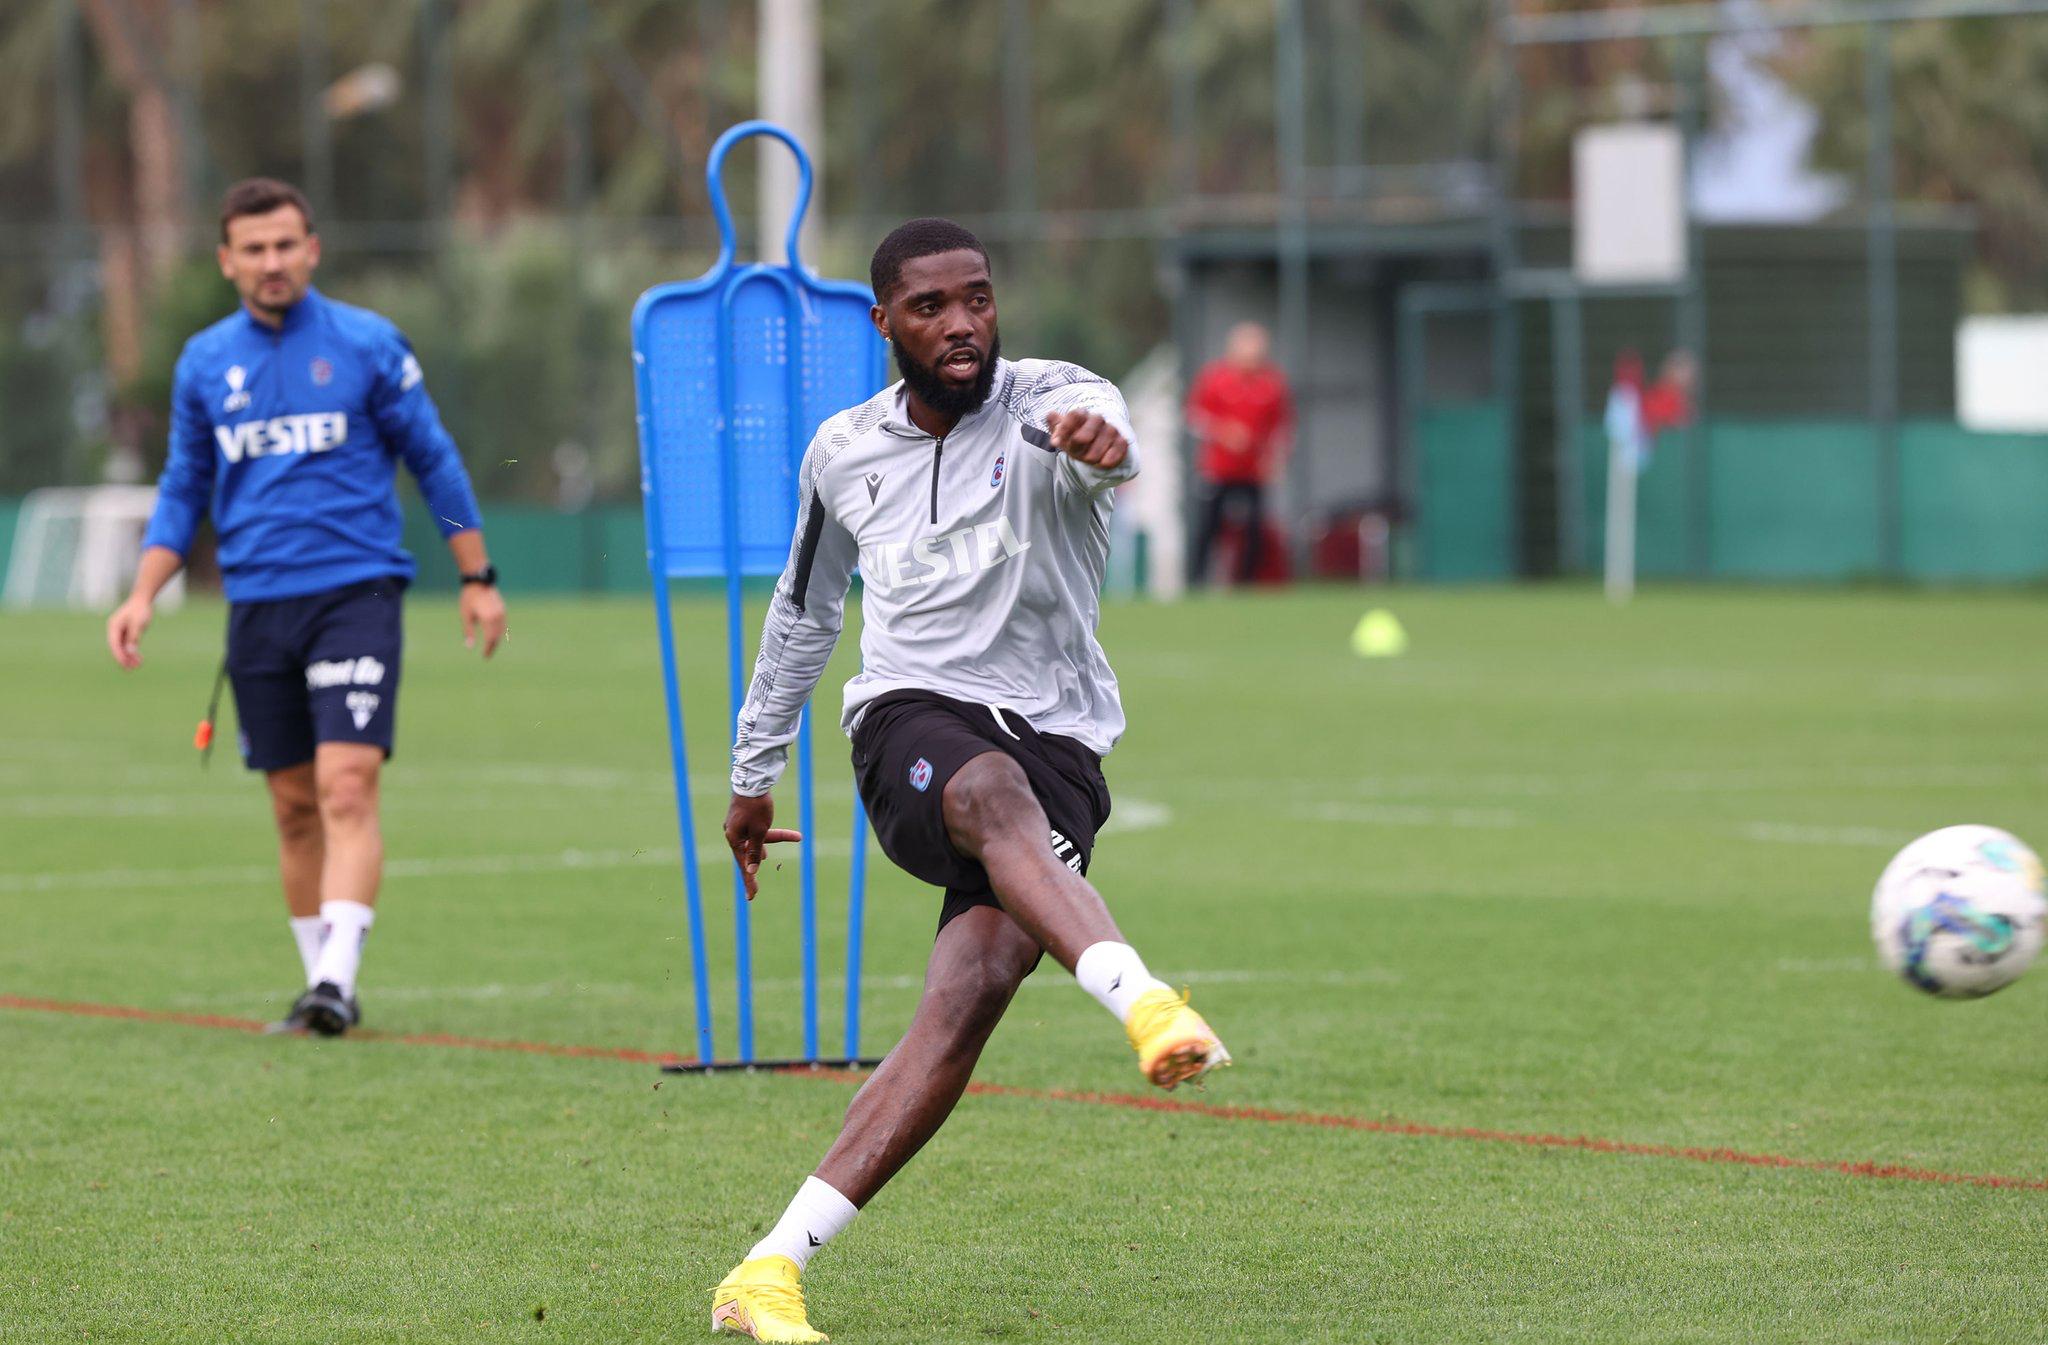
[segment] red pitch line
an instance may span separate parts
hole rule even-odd
[[[1810,1159],[1716,1147],[1677,1146],[1591,1137],[1446,1126],[1345,1115],[1211,1104],[1168,1097],[1027,1088],[975,1081],[967,1087],[970,1094],[1109,1107],[1276,1125],[1304,1126],[1408,1137],[1443,1139],[1835,1174],[1861,1178],[2048,1192],[2048,1180],[1928,1169],[1895,1164]],[[662,1065],[683,1061],[679,1055],[633,1049],[483,1038],[434,1033],[398,1034],[358,1031],[351,1038],[378,1042]],[[258,1033],[267,1025],[252,1019],[0,994],[0,1008]],[[856,1083],[869,1076],[848,1071],[777,1070]]]
[[[1516,1132],[1318,1113],[1280,1111],[1254,1107],[1216,1105],[1164,1097],[1020,1088],[997,1084],[970,1083],[970,1093],[1079,1103],[1272,1124],[1344,1129],[1371,1133],[1547,1148],[1832,1173],[1863,1178],[2048,1191],[2048,1180],[1924,1169],[1894,1164],[1826,1160],[1747,1152],[1725,1147],[1678,1146],[1556,1134]]]
[[[481,1038],[438,1033],[394,1034],[362,1029],[350,1034],[356,1040],[489,1051],[506,1051],[560,1057],[608,1059],[632,1063],[662,1065],[682,1060],[675,1054],[619,1048]],[[268,1025],[258,1020],[218,1015],[152,1010],[123,1006],[53,1000],[0,994],[0,1008],[180,1025],[261,1034]]]

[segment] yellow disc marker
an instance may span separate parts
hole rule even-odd
[[[1389,658],[1398,657],[1406,652],[1409,641],[1407,633],[1398,620],[1390,611],[1383,609],[1372,609],[1361,618],[1351,635],[1351,648],[1361,658]]]

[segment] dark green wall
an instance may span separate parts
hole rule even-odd
[[[500,569],[505,592],[542,594],[602,591],[644,591],[647,587],[643,514],[638,507],[609,505],[569,514],[527,504],[485,503],[485,534],[493,563]],[[450,590],[456,587],[456,572],[446,546],[425,507],[407,493],[404,543],[419,563],[418,590]]]
[[[1415,431],[1418,450],[1415,551],[1420,579],[1438,581],[1504,579],[1515,569],[1513,477],[1506,441],[1503,410],[1498,402],[1483,401],[1425,407],[1416,417]]]
[[[1710,424],[1691,441],[1707,458],[1704,473],[1687,461],[1688,435],[1665,435],[1638,483],[1638,572],[1645,577],[1690,576],[1702,528],[1709,577],[1756,580],[1876,578],[1881,571],[1881,482],[1878,438],[1867,425],[1854,421],[1734,422]],[[1901,561],[1905,578],[1917,581],[2008,581],[2048,579],[2048,436],[1977,434],[1945,422],[1915,421],[1899,428]],[[1582,446],[1589,560],[1595,571],[1603,564],[1607,449],[1604,434],[1589,429]],[[1702,476],[1708,485],[1704,502],[1693,487]]]

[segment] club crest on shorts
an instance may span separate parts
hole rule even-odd
[[[908,780],[912,787],[921,792],[927,790],[933,775],[932,764],[926,759],[921,757],[911,767],[908,774]]]
[[[310,364],[309,371],[312,382],[317,386],[326,386],[332,382],[334,371],[332,363],[324,357],[315,357]]]
[[[1005,455],[999,454],[992,472],[990,483],[992,489],[999,487],[1003,479],[1005,468]]]

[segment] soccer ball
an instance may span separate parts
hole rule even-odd
[[[1936,830],[1908,844],[1888,865],[1878,881],[1872,901],[1872,936],[1887,966],[1926,993],[1949,998],[1974,998],[1988,995],[2017,979],[2031,964],[2042,946],[2048,915],[2041,860],[2023,843],[2002,830],[1982,825],[1959,825]]]

